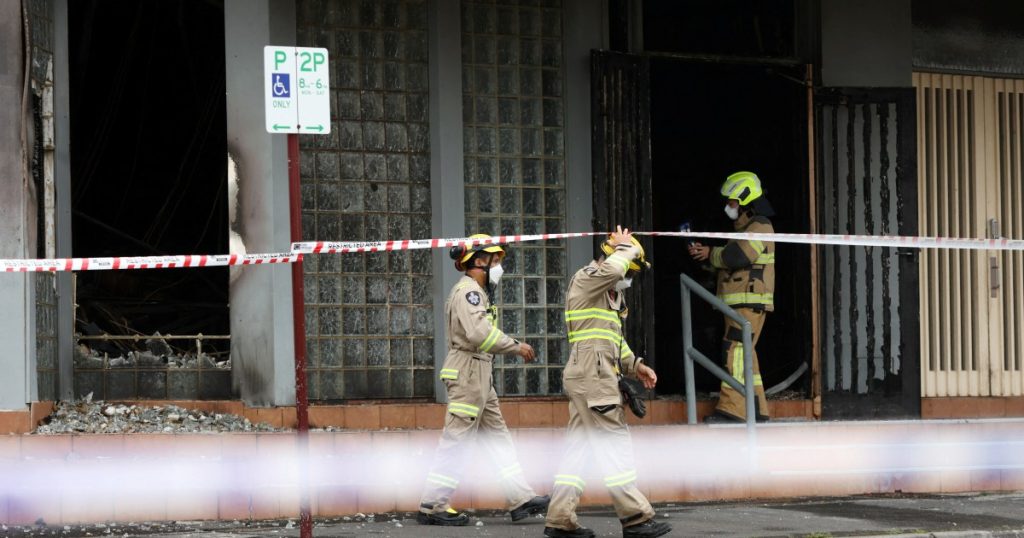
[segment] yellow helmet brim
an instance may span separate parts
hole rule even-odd
[[[636,259],[629,262],[629,271],[640,272],[651,268],[651,264],[647,261],[646,261],[644,248],[636,237],[631,237],[631,241],[634,246],[638,247],[639,253]],[[601,243],[601,249],[605,256],[609,256],[615,251],[615,247],[610,244],[608,240]]]

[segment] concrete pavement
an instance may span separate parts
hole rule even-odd
[[[987,537],[1024,537],[1024,492],[1004,494],[902,495],[799,499],[759,502],[682,503],[657,506],[659,517],[673,525],[672,537],[790,537],[821,538],[847,536],[938,536],[946,538]],[[521,538],[542,536],[544,521],[540,516],[513,525],[506,514],[480,513],[474,519],[475,525],[463,528],[427,527],[418,525],[411,513],[375,514],[373,518],[317,520],[313,536],[321,538],[355,537],[408,538],[418,537]],[[299,537],[298,520],[247,523],[238,521],[157,523],[103,526],[13,528],[3,529],[4,536],[147,536],[151,538],[246,538]],[[599,510],[581,513],[582,522],[603,537],[621,537],[621,530],[612,512]]]

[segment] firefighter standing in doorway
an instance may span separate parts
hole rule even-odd
[[[755,347],[761,333],[767,313],[773,311],[775,242],[755,240],[730,240],[724,247],[710,247],[694,242],[689,248],[689,253],[697,261],[709,260],[717,275],[717,296],[744,317],[751,325],[751,345]],[[734,222],[734,231],[753,233],[775,233],[769,217],[774,216],[774,211],[764,194],[759,178],[753,172],[741,171],[728,176],[721,189],[721,193],[727,200],[725,211]],[[705,418],[705,423],[742,422],[747,417],[744,396],[723,380],[715,413]],[[743,383],[743,351],[741,326],[726,316],[723,344],[723,360],[730,375]],[[756,420],[768,421],[769,413],[755,349],[751,349],[756,397]]]
[[[451,508],[450,499],[458,484],[468,457],[467,449],[475,437],[483,444],[496,465],[512,520],[516,521],[546,510],[550,497],[537,495],[526,482],[492,384],[492,360],[494,354],[517,354],[527,362],[533,361],[535,354],[533,348],[506,335],[497,326],[497,308],[491,304],[491,290],[498,285],[503,272],[501,262],[506,253],[500,244],[482,244],[467,247],[463,244],[452,248],[450,254],[458,271],[466,273],[452,289],[445,303],[447,345],[448,352],[440,377],[447,387],[448,405],[444,428],[421,500],[417,522],[428,525],[464,526],[469,524],[469,515]],[[487,234],[475,234],[471,239],[490,239]]]
[[[618,227],[602,245],[597,258],[574,275],[568,287],[565,317],[571,350],[568,362],[563,372],[563,387],[570,400],[566,451],[556,475],[544,533],[545,537],[594,537],[593,531],[579,525],[575,510],[585,485],[581,476],[587,461],[596,461],[610,494],[625,537],[658,537],[670,532],[671,526],[654,520],[655,513],[647,499],[636,486],[637,477],[630,434],[626,423],[619,386],[619,374],[637,378],[649,389],[655,386],[658,376],[633,353],[621,334],[626,314],[623,293],[630,285],[633,277],[649,267],[642,246],[628,231]]]

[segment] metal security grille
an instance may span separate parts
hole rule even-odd
[[[822,391],[822,416],[829,418],[883,418],[920,416],[918,297],[918,252],[910,249],[829,246],[818,248],[821,255]],[[914,92],[909,88],[829,88],[816,90],[820,164],[819,231],[833,234],[918,235],[917,163],[914,157],[916,131]]]
[[[331,136],[302,136],[300,167],[304,238],[312,240],[371,240],[431,237],[428,113],[428,45],[426,0],[363,1],[345,0],[300,0],[297,4],[299,45],[329,48],[334,122]],[[431,253],[425,250],[370,254],[307,256],[304,261],[309,396],[316,400],[367,398],[429,397],[433,395],[433,314]]]
[[[1022,155],[1024,151],[1024,81],[1020,80],[993,81],[997,91],[995,103],[996,112],[999,118],[997,143],[998,169],[997,187],[1001,219],[992,225],[993,233],[1006,237],[1024,238],[1024,172],[1022,168]],[[996,294],[1001,303],[1002,329],[1002,372],[992,378],[993,384],[998,386],[998,393],[1004,395],[1022,395],[1024,380],[1024,295],[1024,252],[1001,252],[999,263],[995,264],[996,277],[1000,289]]]
[[[1022,127],[1024,123],[1024,81],[923,73],[914,73],[914,84],[917,92],[919,183],[921,205],[920,224],[924,234],[960,237],[1024,237],[1022,186]],[[1020,280],[1024,265],[1021,253],[930,251],[921,260],[922,378],[924,396],[998,396],[1021,395],[1024,378],[1021,361],[1024,350],[1024,286]]]
[[[644,56],[604,51],[592,51],[591,56],[591,92],[593,194],[594,230],[610,230],[619,224],[641,230],[653,229],[653,197],[651,163],[649,61]],[[654,315],[654,283],[652,278],[638,278],[626,299],[632,319],[648,320]],[[655,365],[655,323],[633,323],[624,324],[624,333],[632,350]],[[655,259],[653,246],[650,241],[644,241],[647,259]]]
[[[900,270],[895,250],[834,246],[823,248],[824,302],[824,390],[864,394],[901,371],[901,361]],[[826,145],[822,163],[823,181],[822,228],[825,233],[840,234],[897,235],[899,231],[896,150],[897,116],[896,103],[863,103],[825,104],[822,108],[822,135]]]
[[[42,2],[30,2],[23,6],[31,28],[32,40],[30,51],[32,57],[31,68],[33,138],[31,142],[31,175],[35,187],[37,206],[37,257],[56,257],[55,194],[54,169],[55,148],[54,142],[53,55],[54,46],[52,6]],[[57,400],[59,392],[59,378],[57,332],[57,310],[56,275],[52,273],[37,273],[30,276],[35,292],[35,333],[38,400]]]
[[[58,393],[58,384],[59,374],[57,362],[57,307],[56,278],[54,273],[34,273],[30,276],[34,282],[35,288],[36,323],[36,365],[38,380],[38,400],[56,400]]]
[[[462,23],[463,99],[466,233],[525,234],[564,232],[566,208],[564,130],[562,11],[560,0],[462,1]],[[501,395],[540,395],[561,393],[561,366],[565,361],[564,294],[567,273],[565,241],[551,241],[543,244],[517,244],[506,261],[499,302],[502,330],[516,337],[524,337],[537,351],[537,362],[525,366],[519,357],[508,356],[495,360],[495,388]]]

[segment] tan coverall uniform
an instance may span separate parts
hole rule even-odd
[[[751,323],[752,334],[751,344],[756,347],[767,313],[773,311],[775,242],[754,240],[731,240],[725,246],[712,248],[709,261],[718,271],[717,296]],[[725,331],[723,341],[723,359],[727,370],[739,383],[744,383],[742,331],[741,325],[725,316]],[[744,396],[722,381],[716,411],[743,420],[747,417]],[[773,233],[774,229],[768,218],[744,213],[734,222],[736,232]],[[755,407],[757,415],[764,418],[770,416],[756,352],[753,348],[751,354],[757,403]]]
[[[492,354],[512,353],[518,349],[518,342],[496,327],[496,310],[492,309],[487,294],[473,278],[464,275],[451,290],[445,305],[448,352],[440,377],[447,386],[448,404],[444,429],[435,456],[435,461],[427,477],[420,508],[423,513],[444,513],[450,506],[450,499],[458,485],[469,456],[468,450],[475,435],[485,447],[498,469],[498,474],[510,511],[537,496],[524,477],[492,383]]]
[[[625,418],[619,389],[617,371],[634,378],[639,361],[622,337],[622,320],[619,315],[623,301],[622,293],[613,293],[614,286],[627,272],[630,263],[640,252],[635,246],[621,244],[600,264],[595,261],[578,271],[571,280],[566,300],[566,323],[571,350],[568,362],[563,372],[563,386],[570,400],[566,450],[556,476],[545,526],[568,530],[579,528],[575,509],[585,486],[582,475],[588,461],[596,461],[612,499],[617,515],[624,527],[640,524],[654,517],[654,509],[637,487],[632,442]]]

